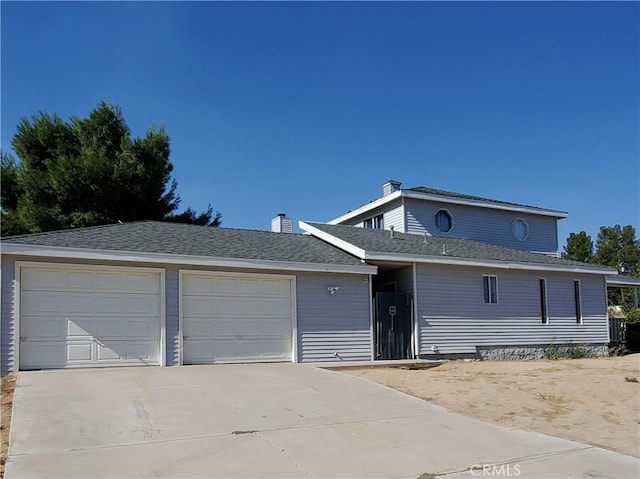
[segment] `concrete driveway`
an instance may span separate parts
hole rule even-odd
[[[10,452],[6,473],[8,479],[24,477],[119,477],[152,477],[361,478],[415,478],[425,473],[448,477],[639,478],[640,469],[638,459],[605,450],[535,433],[511,430],[484,423],[353,376],[296,364],[260,364],[252,365],[196,366],[173,368],[131,368],[29,372],[21,373],[16,390]]]

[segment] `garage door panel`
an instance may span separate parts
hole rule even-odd
[[[289,297],[290,295],[290,284],[288,284],[279,280],[269,281],[271,280],[266,280],[261,283],[261,292],[262,296]]]
[[[64,361],[68,363],[73,362],[90,362],[92,359],[92,353],[93,345],[90,341],[89,343],[68,344],[66,345],[67,351],[67,355]]]
[[[262,314],[264,316],[290,317],[291,313],[291,303],[289,299],[283,300],[285,299],[276,300],[278,299],[264,299],[261,304]]]
[[[123,320],[121,324],[122,328],[122,336],[131,339],[139,339],[143,338],[156,340],[159,339],[158,330],[154,322],[144,318],[136,319],[127,318],[126,320]]]
[[[207,317],[211,316],[213,304],[207,297],[193,296],[183,296],[183,315],[187,317]]]
[[[29,342],[21,344],[21,365],[26,368],[57,367],[61,367],[65,365],[67,361],[67,345],[65,341],[47,341],[45,342]]]
[[[34,266],[21,268],[21,332],[20,355],[22,368],[50,368],[70,366],[87,366],[104,364],[115,365],[127,363],[140,364],[158,364],[160,360],[160,324],[161,306],[159,273],[153,272],[111,268],[87,270],[83,267],[41,267]]]
[[[292,327],[291,280],[287,278],[259,276],[206,275],[194,273],[183,275],[182,315],[184,340],[184,362],[193,364],[219,362],[274,360],[287,360],[291,358]]]
[[[57,275],[58,279],[61,283],[58,287],[62,286],[64,289],[72,291],[91,291],[95,286],[94,273],[90,271],[69,271],[61,277],[58,271],[53,271],[53,275]]]
[[[201,319],[192,317],[189,321],[185,321],[183,328],[183,332],[185,336],[204,338],[211,338],[215,336],[214,329],[214,325],[212,320],[207,318]]]
[[[71,339],[75,339],[79,337],[87,338],[91,339],[92,337],[97,335],[96,325],[94,320],[84,319],[86,320],[79,319],[75,319],[71,320],[65,320],[67,328],[67,336]]]
[[[147,341],[109,341],[96,344],[96,361],[105,363],[108,362],[126,362],[137,361],[145,363],[152,363],[158,360],[154,352],[155,348],[155,343]]]
[[[50,317],[43,317],[39,316],[33,317],[22,316],[22,322],[20,331],[20,335],[23,337],[33,338],[35,340],[45,340],[49,339],[54,340],[64,340],[67,334],[67,326],[65,318],[48,316]]]
[[[81,314],[91,312],[93,308],[92,303],[92,298],[88,297],[84,294],[77,294],[77,293],[65,295],[52,291],[28,291],[22,293],[22,303],[21,312],[25,315],[29,316],[36,315],[48,315]]]
[[[287,338],[291,338],[290,331],[290,325],[287,321],[281,320],[267,320],[261,321],[260,328],[261,336],[266,337]],[[255,330],[253,334],[255,337]]]
[[[147,274],[129,274],[124,276],[124,287],[126,291],[141,293],[157,294],[160,289],[160,285],[158,276],[154,276]]]
[[[184,276],[182,281],[183,291],[188,291],[189,295],[208,295],[213,294],[213,282],[209,278],[198,276]]]

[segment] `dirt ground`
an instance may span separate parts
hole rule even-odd
[[[357,375],[440,405],[450,410],[512,428],[534,431],[593,445],[640,457],[640,354],[617,357],[550,361],[494,362],[490,361],[476,362],[451,361],[432,368],[413,369],[393,367],[349,368],[341,372]]]
[[[15,388],[16,376],[13,374],[1,377],[1,398],[0,402],[1,406],[0,437],[0,478],[4,477],[4,473],[5,463],[7,458],[11,417],[14,391]]]

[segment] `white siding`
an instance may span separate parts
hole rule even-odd
[[[434,236],[443,236],[475,240],[522,250],[554,254],[558,251],[557,230],[557,219],[552,217],[463,205],[450,204],[411,199],[405,199],[405,207],[408,233],[427,233]],[[435,214],[440,209],[446,209],[453,215],[453,229],[448,233],[443,233],[435,226]],[[517,218],[522,218],[527,222],[529,234],[526,240],[518,242],[513,235],[512,228],[513,221]]]
[[[344,275],[299,273],[297,277],[297,301],[298,357],[301,362],[349,360],[370,360],[372,353],[369,295],[369,283],[365,283],[366,275]],[[326,289],[330,286],[339,286],[339,291],[332,296]],[[334,353],[339,353],[337,358]]]
[[[608,342],[607,333],[608,328],[603,277],[598,275],[576,275],[561,273],[516,272],[476,268],[442,267],[418,265],[417,279],[418,289],[419,354],[433,354],[432,346],[437,347],[439,353],[474,353],[477,346],[556,344],[564,343],[587,344],[604,344]],[[482,290],[482,274],[492,274],[498,277],[498,304],[484,304]],[[550,319],[547,325],[541,323],[539,281],[540,276],[547,278],[548,306]],[[574,279],[580,279],[582,288],[582,304],[584,324],[576,324],[573,285]]]
[[[174,266],[166,267],[165,274],[166,284],[165,288],[166,302],[166,361],[167,366],[180,365],[180,341],[178,300],[179,296],[178,287],[178,268]]]
[[[388,230],[393,226],[394,230],[398,232],[405,232],[404,221],[404,207],[400,205],[396,207],[391,209],[384,212],[384,228]]]
[[[15,370],[15,351],[14,346],[15,332],[15,273],[15,262],[13,258],[2,256],[1,263],[1,301],[0,320],[1,324],[0,347],[0,374],[3,375]]]

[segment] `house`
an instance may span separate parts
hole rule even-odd
[[[0,359],[2,373],[23,369],[143,365],[172,365],[262,361],[302,362],[451,357],[497,358],[540,357],[548,344],[579,345],[600,356],[607,351],[606,277],[616,271],[557,258],[557,221],[567,213],[425,188],[401,189],[398,181],[384,184],[383,197],[327,223],[299,222],[304,234],[292,234],[292,220],[281,213],[272,222],[272,232],[207,227],[148,221],[10,237],[2,240],[2,273]]]

